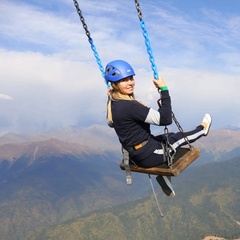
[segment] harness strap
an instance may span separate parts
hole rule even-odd
[[[150,138],[150,136],[148,139],[144,141],[139,144],[129,147],[125,146],[123,147],[128,151],[133,151],[137,150],[141,148],[147,144]]]
[[[122,146],[123,160],[125,169],[126,177],[126,182],[128,185],[132,184],[131,169],[130,171],[129,160],[129,154],[127,150],[123,147]]]

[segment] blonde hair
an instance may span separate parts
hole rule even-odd
[[[111,105],[112,101],[125,100],[135,100],[135,98],[134,93],[130,94],[131,95],[124,94],[122,93],[120,87],[119,89],[118,83],[111,83],[111,89],[109,91],[109,96],[107,104],[107,121],[110,126],[114,125],[113,124],[112,114]]]

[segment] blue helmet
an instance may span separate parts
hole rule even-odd
[[[115,82],[119,81],[124,78],[135,75],[135,73],[132,67],[126,62],[122,60],[114,60],[107,64],[107,65],[105,69],[105,80],[108,82]]]

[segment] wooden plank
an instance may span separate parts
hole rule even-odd
[[[173,176],[177,176],[195,160],[200,156],[200,150],[197,148],[191,148],[193,149],[185,148],[180,148],[177,152],[174,158],[174,160],[171,168],[170,168],[165,164],[160,165],[160,166],[149,168],[138,167],[130,164],[130,168],[132,172],[136,172],[149,174],[156,175]],[[125,171],[124,163],[120,163],[120,168]]]

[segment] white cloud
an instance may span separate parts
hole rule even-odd
[[[5,100],[12,100],[14,99],[10,96],[5,94],[0,93],[0,99]]]
[[[17,2],[1,1],[0,6],[0,63],[1,67],[0,76],[0,90],[15,100],[3,105],[5,124],[9,129],[20,130],[45,130],[59,126],[98,123],[105,123],[106,87],[90,46],[73,5],[64,0],[61,4],[61,9],[44,9],[50,2],[37,6]],[[165,79],[170,88],[175,110],[185,123],[196,122],[206,110],[213,112],[216,126],[222,126],[222,113],[230,124],[240,123],[240,119],[234,115],[238,111],[232,111],[233,107],[239,110],[240,102],[237,91],[240,87],[239,74],[239,46],[238,42],[239,30],[238,18],[228,13],[224,16],[211,11],[198,12],[198,17],[192,16],[169,4],[155,2],[151,5],[143,1],[142,7],[155,59],[159,72]],[[127,0],[123,3],[104,0],[99,5],[97,0],[85,1],[82,9],[87,23],[103,65],[114,59],[125,59],[134,67],[136,74],[136,95],[149,106],[156,106],[157,93],[152,83],[152,72],[134,3]]]

